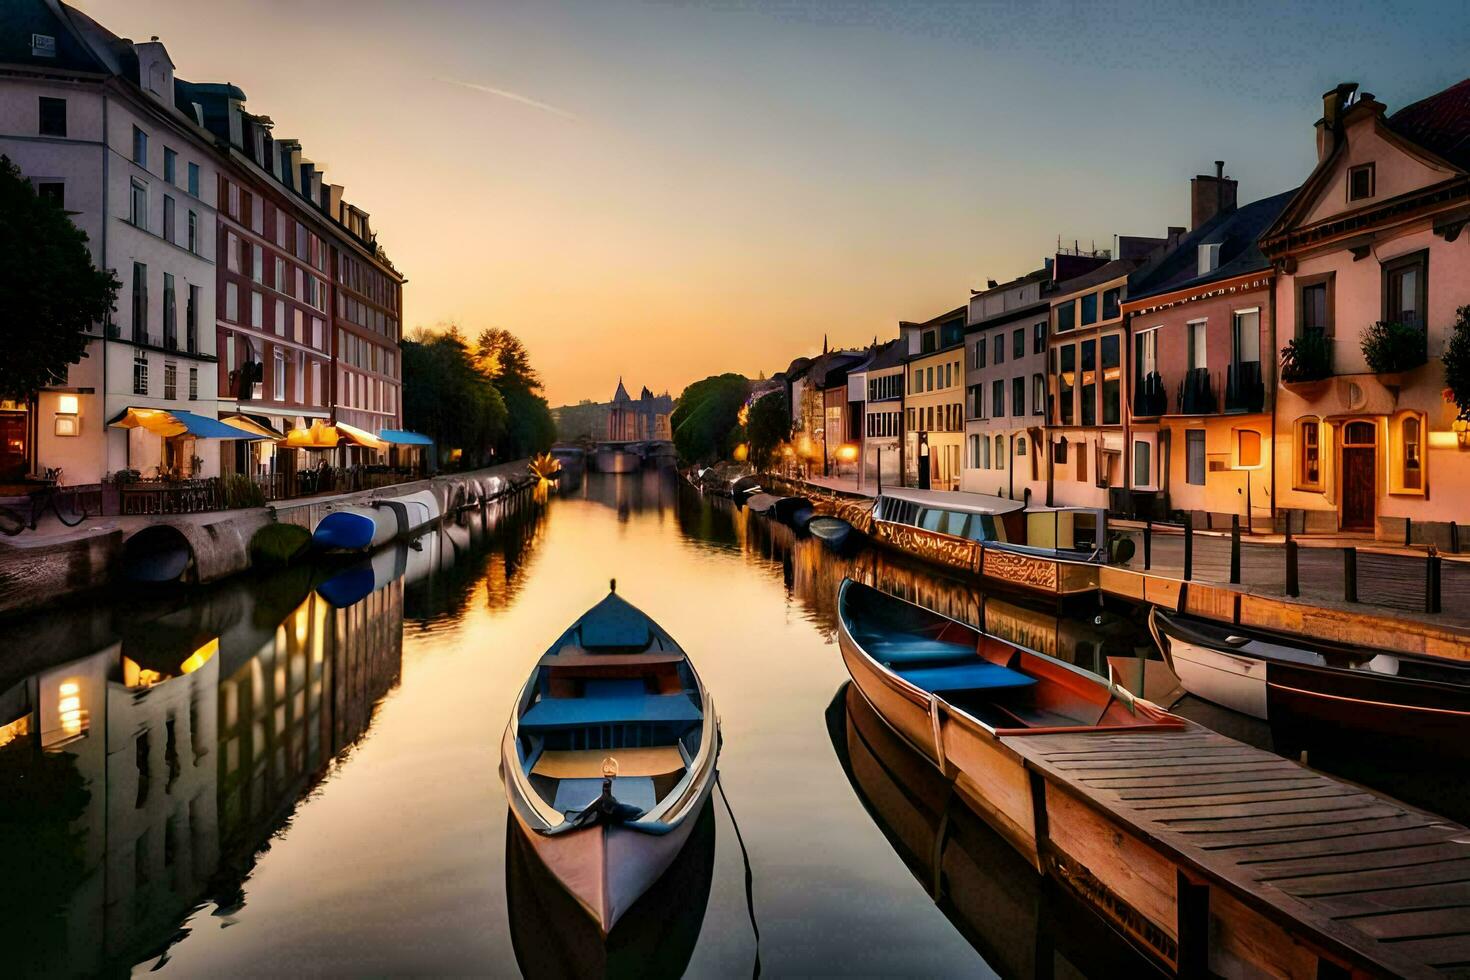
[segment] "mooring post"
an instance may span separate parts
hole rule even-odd
[[[1431,545],[1426,563],[1426,590],[1425,609],[1426,613],[1435,614],[1441,612],[1441,558],[1436,548]]]
[[[1344,563],[1344,600],[1349,603],[1354,603],[1358,602],[1357,577],[1357,548],[1351,546],[1344,549],[1343,555]]]
[[[1186,517],[1184,528],[1184,563],[1183,580],[1188,581],[1192,580],[1193,538],[1193,526],[1191,518]]]
[[[1232,525],[1230,579],[1230,584],[1240,584],[1241,578],[1241,536],[1240,519],[1238,514],[1232,514]]]
[[[1450,544],[1451,552],[1457,554],[1460,552],[1458,525],[1456,521],[1451,521],[1449,526]]]
[[[1146,521],[1143,537],[1143,566],[1145,571],[1149,570],[1151,566],[1151,545],[1152,521],[1150,517]]]
[[[1405,517],[1405,529],[1404,546],[1411,546],[1412,519],[1411,517]]]
[[[1296,597],[1300,596],[1298,576],[1298,547],[1295,541],[1288,537],[1286,544],[1286,594],[1291,597]]]

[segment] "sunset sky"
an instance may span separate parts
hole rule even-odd
[[[527,342],[553,405],[609,397],[619,377],[663,392],[720,371],[773,372],[823,344],[855,345],[895,335],[895,321],[930,317],[965,302],[970,287],[1031,271],[1061,238],[1111,247],[1114,234],[1156,235],[1188,220],[1188,178],[1223,158],[1245,201],[1294,187],[1310,170],[1321,92],[1342,80],[1358,81],[1393,110],[1470,74],[1470,21],[1462,4],[1307,3],[828,4],[781,2],[555,4],[362,0],[72,0],[118,35],[164,40],[182,78],[239,84],[252,111],[266,114],[366,210],[395,264],[407,275],[405,329],[456,321],[470,332],[492,325],[510,328]]]

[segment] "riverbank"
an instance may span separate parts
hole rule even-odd
[[[329,510],[388,496],[399,496],[424,490],[434,491],[445,507],[469,481],[499,478],[504,494],[534,479],[527,473],[528,460],[522,459],[475,471],[447,474],[373,490],[327,495],[277,502],[269,506],[194,514],[115,517],[89,520],[71,529],[54,520],[10,539],[0,539],[0,618],[26,613],[118,584],[117,572],[128,544],[141,533],[178,535],[193,554],[185,580],[191,583],[213,582],[251,570],[250,541],[256,531],[272,523],[292,523],[311,530]]]

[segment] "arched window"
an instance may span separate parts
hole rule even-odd
[[[994,456],[996,463],[996,468],[1001,469],[1005,468],[1006,453],[1004,447],[1004,438],[1001,434],[994,437]]]
[[[1308,490],[1322,490],[1324,486],[1322,460],[1322,427],[1316,416],[1309,416],[1297,420],[1295,427],[1295,481],[1297,489]]]
[[[1349,446],[1374,446],[1376,442],[1374,427],[1372,423],[1364,421],[1354,421],[1347,424],[1344,429],[1343,444]]]
[[[1390,435],[1389,456],[1391,463],[1389,470],[1390,492],[1418,495],[1425,492],[1426,482],[1425,461],[1426,420],[1423,414],[1415,412],[1406,412],[1391,421],[1389,428]]]

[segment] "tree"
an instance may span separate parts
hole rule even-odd
[[[678,400],[670,419],[674,442],[680,458],[692,463],[714,461],[729,451],[729,434],[739,423],[739,412],[749,394],[750,382],[738,374],[728,373],[702,380],[687,387]]]
[[[760,397],[750,406],[745,427],[750,449],[749,461],[759,470],[768,466],[771,458],[782,442],[789,438],[791,423],[783,391],[772,391]]]
[[[453,449],[461,450],[460,467],[469,469],[490,461],[495,445],[504,438],[509,423],[507,402],[477,364],[457,327],[433,335],[421,331],[401,343],[404,384],[403,407],[406,426],[434,438],[441,455]]]
[[[1456,405],[1459,419],[1470,421],[1470,305],[1458,307],[1456,320],[1442,356],[1446,384]]]
[[[85,234],[71,222],[64,211],[49,199],[42,199],[7,157],[0,155],[0,254],[7,258],[0,266],[0,335],[7,354],[0,362],[0,398],[23,399],[65,377],[68,365],[77,364],[86,354],[88,329],[105,321],[113,309],[120,283],[113,274],[94,267]]]
[[[542,386],[538,373],[531,367],[529,355],[521,341],[506,329],[491,327],[481,331],[475,343],[474,355],[478,365],[503,393],[510,389],[519,389],[531,392],[539,392]]]
[[[508,330],[493,327],[482,330],[477,338],[473,353],[476,365],[501,393],[509,414],[509,424],[496,445],[502,458],[521,458],[548,450],[557,437],[556,425],[547,402],[541,394],[541,381],[522,342]]]

